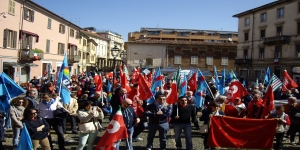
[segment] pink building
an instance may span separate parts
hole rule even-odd
[[[4,72],[9,75],[12,79],[20,84],[25,83],[35,76],[42,77],[47,71],[47,73],[58,70],[60,68],[63,58],[64,53],[67,53],[70,70],[70,74],[77,72],[78,64],[80,58],[78,55],[78,51],[77,46],[81,37],[79,32],[81,28],[78,26],[72,23],[32,1],[18,0],[0,0],[0,72]]]

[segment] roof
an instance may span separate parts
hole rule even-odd
[[[83,30],[81,30],[81,32],[87,35],[92,37],[101,39],[109,41],[107,40],[111,40],[107,38],[99,35],[96,33],[91,32]]]
[[[213,43],[198,41],[183,41],[167,40],[161,40],[145,39],[138,39],[140,40],[133,41],[129,41],[126,43],[139,43],[156,44],[172,44],[189,45],[199,45],[216,46],[237,46],[237,44],[235,43]]]
[[[250,14],[263,10],[265,10],[273,7],[279,5],[290,2],[295,1],[293,0],[279,0],[272,2],[258,7],[248,10],[238,14],[233,15],[233,17],[239,17]]]
[[[139,30],[142,31],[144,30],[149,31],[158,31],[173,32],[173,31],[180,32],[198,32],[213,33],[228,34],[238,34],[238,32],[236,31],[229,31],[213,30],[206,30],[190,29],[183,29],[167,28],[145,28],[143,27]]]
[[[40,5],[30,0],[31,1],[26,1],[26,3],[28,3],[40,8],[45,11],[54,16],[70,24],[71,25],[75,26],[75,27],[80,29],[82,28],[73,23],[67,20],[51,11]]]

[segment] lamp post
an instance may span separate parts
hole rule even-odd
[[[122,65],[126,64],[125,61],[126,63],[126,59],[127,53],[126,55],[126,50],[123,50],[120,55],[120,56],[122,59]]]
[[[142,66],[144,62],[144,60],[140,59],[139,62],[141,70],[142,68]]]
[[[113,69],[114,67],[113,74],[112,89],[113,94],[114,93],[113,88],[114,90],[114,83],[116,72],[116,58],[119,54],[120,50],[115,44],[114,48],[111,49],[111,55],[112,55],[114,59],[113,60]]]

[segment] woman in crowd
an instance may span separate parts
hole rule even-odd
[[[23,115],[24,111],[28,104],[28,101],[26,99],[19,97],[15,98],[10,102],[11,107],[10,108],[10,114],[12,127],[13,133],[13,147],[16,148],[18,147],[18,141],[21,130],[23,127],[22,121],[23,119]]]
[[[200,117],[200,121],[204,121],[203,125],[204,124],[207,125],[208,129],[207,128],[208,132],[202,135],[204,136],[203,142],[205,149],[209,149],[209,147],[207,145],[209,133],[210,130],[209,129],[210,123],[209,125],[210,121],[210,118],[213,116],[225,115],[220,109],[220,104],[218,102],[212,101],[214,102],[209,103],[208,107],[202,111],[202,116]],[[215,148],[210,148],[213,149]]]
[[[33,145],[34,150],[36,150],[41,144],[42,149],[45,150],[51,150],[48,138],[47,139],[50,128],[47,122],[44,118],[38,116],[37,113],[38,112],[37,109],[30,108],[26,108],[24,112],[24,116],[23,123],[25,124],[28,131],[30,135]]]
[[[276,112],[275,112],[271,114],[270,114],[268,118],[273,118],[278,120],[278,122],[276,130],[276,143],[275,150],[280,150],[282,147],[282,143],[286,127],[286,125],[290,125],[290,120],[288,115],[284,113],[284,107],[282,106],[276,106]]]
[[[299,137],[298,145],[299,143],[300,145],[300,102],[298,102],[294,108],[292,108],[290,115],[291,122],[290,129],[290,139],[291,145],[295,145],[295,136],[298,131]]]
[[[99,128],[100,130],[100,125],[98,121],[98,119],[103,119],[104,117],[102,110],[99,107],[95,106],[93,107],[91,101],[85,101],[83,105],[84,109],[82,109],[78,111],[78,115],[79,121],[80,119],[79,130],[79,144],[77,148],[77,150],[83,150],[84,147],[87,141],[88,141],[88,145],[87,150],[93,150],[94,146],[94,141],[97,136],[98,132]],[[93,131],[89,131],[86,127],[85,129],[83,124],[87,124],[88,123],[94,125],[94,127],[95,127]],[[83,128],[80,127],[81,126],[83,126]]]
[[[45,118],[45,119],[48,123],[50,127],[52,126],[56,133],[58,137],[58,141],[59,149],[62,150],[66,150],[64,146],[65,146],[63,129],[62,128],[62,120],[59,120],[55,118],[54,113],[58,109],[64,109],[62,105],[59,101],[59,98],[55,97],[55,93],[52,98],[51,96],[50,98],[49,94],[43,94],[42,96],[42,100],[39,104],[37,108],[37,109],[39,112],[40,117]],[[52,150],[53,148],[51,134],[49,134],[48,139],[49,137],[49,142]]]

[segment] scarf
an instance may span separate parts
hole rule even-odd
[[[166,106],[166,102],[161,105],[159,105],[155,100],[155,104],[158,109],[162,110],[162,108],[164,108]]]
[[[44,100],[41,102],[46,105],[48,109],[49,109],[51,105],[55,102],[54,99],[51,99],[50,102],[48,102]]]

